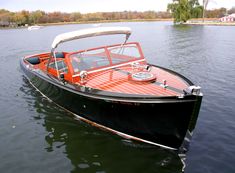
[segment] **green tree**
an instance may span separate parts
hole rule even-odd
[[[33,23],[34,24],[38,23],[40,18],[43,16],[43,12],[39,10],[33,12],[31,12],[29,16],[29,23],[32,24]]]
[[[203,6],[200,5],[198,1],[199,0],[189,0],[190,10],[191,18],[201,18],[203,14]]]
[[[174,18],[174,23],[179,23],[186,22],[189,18],[190,20],[191,15],[190,10],[190,5],[188,0],[173,0],[173,3],[169,3],[167,7],[167,11],[172,13]]]

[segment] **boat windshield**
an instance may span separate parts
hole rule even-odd
[[[122,45],[108,48],[109,52],[112,62],[113,65],[123,63],[127,63],[125,62],[136,60],[140,58],[141,57],[139,51],[139,50],[135,44],[129,44],[127,45]]]
[[[137,60],[141,58],[141,56],[138,48],[136,44],[125,44],[127,45],[112,46],[89,50],[76,53],[72,53],[69,57],[75,74],[76,73],[82,71],[88,71],[96,69],[115,65]]]

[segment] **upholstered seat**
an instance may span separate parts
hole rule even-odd
[[[40,63],[40,61],[39,57],[32,57],[25,59],[31,64],[35,65]]]

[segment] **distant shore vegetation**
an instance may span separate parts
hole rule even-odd
[[[83,14],[79,12],[68,13],[62,12],[47,12],[39,10],[35,11],[28,11],[24,10],[17,12],[11,12],[7,10],[3,9],[0,9],[0,26],[7,26],[5,27],[14,26],[18,26],[33,25],[38,24],[63,23],[61,22],[68,23],[75,22],[82,23],[88,22],[109,21],[125,20],[142,19],[167,19],[172,18],[172,17],[171,13],[167,12],[156,12],[152,11],[140,12],[134,11],[112,12],[103,12],[89,13]]]
[[[17,12],[12,12],[5,9],[0,9],[0,27],[12,27],[27,26],[39,24],[45,24],[68,23],[87,23],[103,21],[131,21],[140,20],[140,21],[144,20],[148,21],[155,20],[162,20],[171,19],[175,17],[174,10],[175,7],[173,3],[172,5],[168,7],[168,11],[160,12],[150,11],[140,12],[134,11],[112,12],[103,12],[89,13],[83,14],[79,12],[68,13],[64,12],[47,12],[39,10],[35,11],[30,11],[24,10]],[[235,13],[235,7],[229,9],[223,8],[211,10],[207,10],[205,16],[207,18],[218,18],[223,17],[226,13],[230,14],[231,13]],[[202,18],[203,14],[202,8],[199,4],[191,4],[191,12],[189,17],[186,18]]]

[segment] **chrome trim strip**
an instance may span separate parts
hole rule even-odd
[[[121,64],[108,67],[104,68],[91,71],[87,71],[88,74],[99,72],[111,69],[124,66],[129,65],[133,64],[131,63],[139,62],[143,62],[146,60],[144,59],[140,59],[142,60],[138,60],[126,63]],[[77,75],[73,75],[72,77],[77,77],[81,75],[79,74],[75,74]]]

